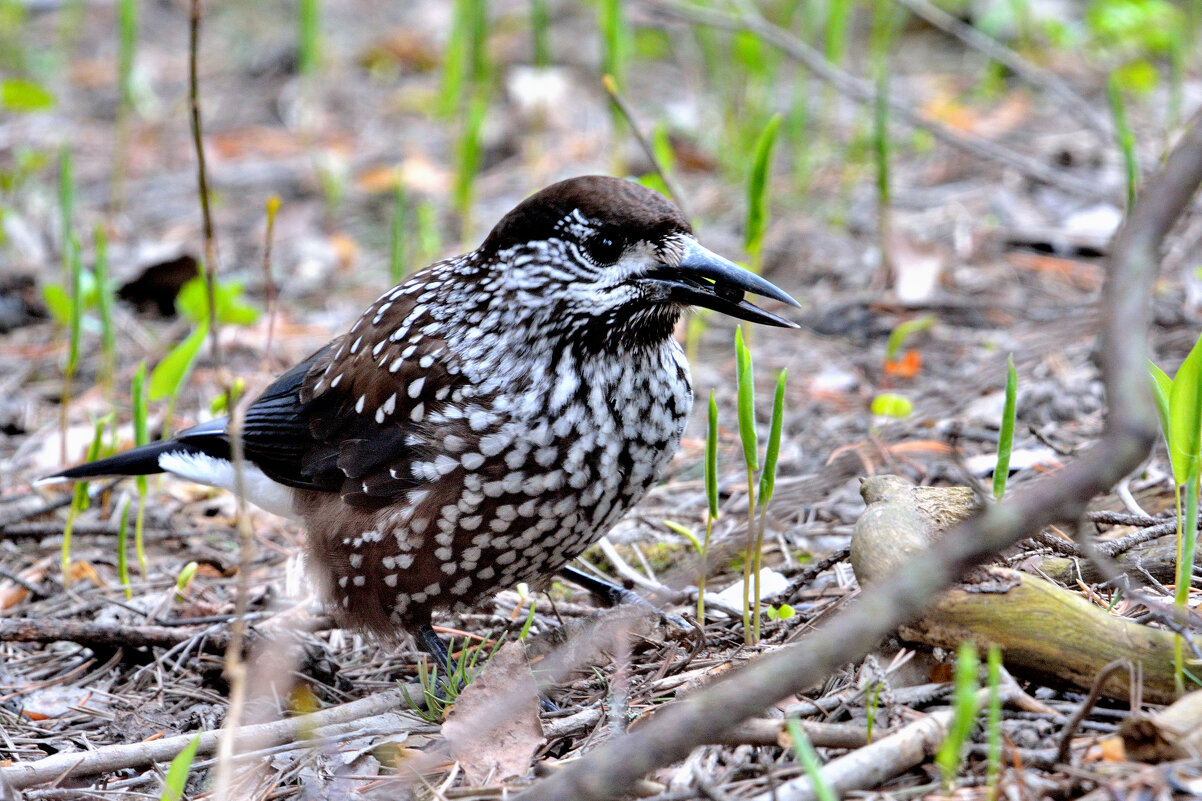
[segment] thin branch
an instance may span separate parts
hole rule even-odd
[[[1071,89],[1054,74],[1032,63],[1017,53],[973,26],[965,23],[926,0],[893,0],[938,29],[942,30],[993,60],[1001,64],[1029,83],[1044,89],[1060,101],[1106,142],[1113,141],[1113,130],[1108,119],[1096,111],[1095,107]]]
[[[30,762],[19,762],[0,769],[0,785],[18,790],[49,781],[72,777],[105,774],[170,761],[195,738],[200,737],[196,755],[203,756],[215,752],[222,731],[209,731],[140,742],[111,745],[84,752],[65,752]],[[397,731],[425,727],[425,722],[415,718],[401,718],[396,710],[406,708],[405,691],[415,698],[423,697],[419,685],[409,685],[403,688],[375,694],[369,697],[313,713],[241,728],[235,732],[239,743],[252,743],[261,748],[308,737],[318,744],[324,728],[349,722],[362,723],[365,717],[391,713],[398,717]]]
[[[1159,431],[1144,367],[1148,347],[1149,301],[1164,238],[1202,181],[1202,114],[1198,114],[1159,172],[1145,186],[1145,191],[1114,240],[1103,299],[1099,355],[1110,406],[1102,439],[1059,473],[1055,480],[1037,484],[949,531],[939,547],[909,558],[892,578],[864,591],[859,602],[839,613],[803,642],[759,657],[684,701],[664,708],[643,726],[609,742],[518,796],[523,801],[545,801],[568,798],[596,801],[618,797],[648,772],[685,757],[694,746],[829,675],[847,662],[861,657],[898,625],[917,616],[932,598],[971,566],[1053,522],[1077,520],[1090,499],[1118,482],[1146,457]]]
[[[602,77],[602,84],[610,98],[627,122],[635,139],[670,193],[674,202],[687,219],[689,215],[683,193],[679,186],[658,159],[648,138],[637,123],[632,109],[618,90],[616,82],[612,76],[607,75]]]
[[[871,84],[837,67],[816,50],[787,31],[752,13],[736,15],[697,6],[684,5],[673,0],[642,0],[642,4],[653,16],[734,31],[750,32],[802,64],[817,77],[857,103],[870,105],[876,102],[876,90]],[[935,139],[979,158],[1009,166],[1031,179],[1049,184],[1074,195],[1095,199],[1113,193],[1114,187],[1101,186],[1097,180],[1078,177],[1049,165],[1043,161],[983,138],[959,132],[934,120],[927,119],[909,105],[892,96],[887,101],[891,113],[907,125],[928,131]]]
[[[214,231],[210,205],[205,154],[203,145],[200,107],[199,102],[198,67],[199,33],[201,14],[200,0],[191,0],[189,19],[189,92],[190,124],[194,147],[197,158],[197,176],[199,197],[202,214],[205,277],[209,317],[209,335],[212,358],[215,366],[220,368],[220,351],[218,337],[215,295],[215,281],[216,263]]]

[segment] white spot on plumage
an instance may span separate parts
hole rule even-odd
[[[421,376],[410,383],[407,390],[407,395],[411,398],[416,399],[420,394],[425,381],[425,376]]]
[[[424,416],[424,403],[419,403],[410,411],[410,419],[415,422],[421,422]]]
[[[359,396],[358,400],[356,401],[355,408],[356,413],[362,413],[364,409],[366,400],[366,395],[364,394]]]

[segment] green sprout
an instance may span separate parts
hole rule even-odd
[[[976,692],[978,688],[977,671],[979,663],[976,647],[970,642],[965,641],[959,648],[954,673],[954,683],[953,715],[946,737],[936,753],[935,761],[939,768],[945,789],[950,791],[962,765],[965,747],[969,739],[978,710]]]
[[[914,334],[930,329],[934,324],[937,318],[933,315],[927,315],[904,321],[896,326],[890,334],[887,342],[885,359],[890,362],[895,360],[909,337]]]
[[[997,786],[1001,771],[1002,743],[1001,718],[1002,720],[1001,683],[1002,655],[998,646],[990,644],[987,654],[988,684],[989,692],[987,716],[986,801],[997,801]]]
[[[316,73],[320,65],[321,59],[320,31],[321,25],[320,0],[300,0],[299,7],[298,33],[299,47],[298,67],[301,75],[307,77]]]
[[[781,120],[780,114],[772,116],[756,141],[751,167],[747,182],[747,195],[748,201],[744,243],[750,260],[749,268],[757,274],[762,273],[762,244],[769,217],[768,199],[769,191],[769,177],[772,153]]]
[[[821,772],[821,763],[815,751],[798,718],[789,716],[786,720],[786,726],[791,742],[795,757],[802,767],[810,781],[814,795],[820,801],[837,801],[838,796],[834,792]]]
[[[1138,164],[1135,148],[1134,133],[1128,121],[1121,87],[1113,72],[1107,79],[1107,89],[1109,104],[1117,142],[1124,159],[1126,182],[1126,197],[1128,210],[1133,206],[1138,180]]]
[[[95,280],[98,296],[98,306],[101,320],[103,360],[103,380],[111,395],[114,390],[117,366],[116,340],[113,319],[113,309],[115,305],[113,286],[108,274],[107,239],[103,227],[97,225],[94,234],[96,252],[95,259]]]
[[[189,561],[180,571],[177,577],[176,584],[176,591],[175,596],[176,600],[182,602],[186,600],[189,588],[198,571],[199,567],[198,563],[194,561]]]
[[[120,581],[127,599],[132,599],[133,595],[129,577],[127,553],[129,512],[130,501],[128,497],[124,500],[119,517],[117,567]]]
[[[880,393],[871,400],[870,409],[872,414],[883,417],[904,418],[913,413],[913,403],[902,395],[891,393]]]
[[[399,284],[404,277],[408,260],[406,249],[409,240],[406,231],[408,219],[408,201],[403,182],[398,180],[395,187],[393,211],[390,223],[389,256],[390,278],[394,284]]]
[[[147,371],[145,361],[139,363],[131,382],[131,395],[134,441],[136,448],[149,443],[148,420],[148,408],[146,384]],[[141,575],[145,577],[147,573],[147,560],[144,547],[144,527],[145,511],[148,494],[148,478],[144,474],[135,477],[138,505],[135,520],[135,549]],[[119,563],[124,563],[126,559],[125,537],[119,537]],[[122,579],[127,588],[129,584],[127,574]]]
[[[697,620],[703,625],[705,620],[705,591],[709,569],[708,558],[713,526],[719,515],[717,471],[718,421],[718,409],[713,389],[709,399],[704,473],[707,502],[706,528],[701,551],[701,565],[698,582]]]
[[[1176,488],[1177,526],[1177,566],[1175,602],[1181,609],[1186,609],[1193,570],[1197,535],[1198,499],[1202,477],[1202,337],[1199,337],[1172,380],[1160,368],[1149,362],[1153,393],[1169,453]],[[1175,645],[1174,662],[1178,692],[1184,692],[1184,657],[1182,640],[1179,634]]]
[[[429,667],[424,656],[418,663],[418,679],[423,695],[424,707],[410,697],[407,688],[401,691],[412,711],[427,722],[441,723],[461,692],[468,686],[488,663],[504,641],[503,635],[497,639],[483,661],[479,661],[487,643],[482,643],[470,649],[470,655],[465,639],[463,651],[457,659],[453,659],[453,670],[444,682],[439,680],[439,673],[446,673],[446,666]],[[452,655],[456,652],[455,642],[453,638],[448,649]]]
[[[533,51],[534,65],[539,68],[544,68],[550,66],[549,28],[550,16],[546,0],[531,0],[531,24],[533,43]]]
[[[739,431],[747,477],[748,503],[748,534],[743,563],[744,595],[743,617],[745,642],[750,645],[759,641],[760,619],[762,553],[767,507],[773,495],[783,419],[783,407],[786,373],[783,369],[778,376],[769,435],[762,471],[758,458],[758,436],[756,429],[754,410],[754,379],[751,352],[745,344],[740,325],[736,330],[737,403]],[[758,493],[756,479],[759,472]]]
[[[1008,478],[1013,444],[1016,413],[1017,375],[1012,353],[1007,360],[1007,375],[1003,415],[1000,428],[997,461],[993,478],[993,492],[995,500],[1000,501],[1005,491]]]
[[[164,788],[159,801],[181,801],[186,783],[199,746],[200,736],[198,733],[172,761],[164,781]]]
[[[866,731],[867,743],[872,744],[876,718],[879,707],[880,698],[884,683],[881,681],[874,681],[870,686],[867,693],[866,704]]]
[[[60,563],[64,586],[70,584],[70,553],[73,527],[78,515],[89,507],[88,482],[76,482],[60,549]],[[100,457],[105,429],[112,416],[107,415],[94,421],[94,434],[87,453],[87,461],[94,461]]]

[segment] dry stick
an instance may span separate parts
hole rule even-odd
[[[215,298],[215,273],[216,267],[215,242],[209,198],[206,163],[202,139],[202,129],[199,103],[198,66],[199,32],[201,12],[199,0],[191,0],[189,19],[189,97],[191,130],[197,159],[197,176],[199,197],[201,205],[206,289],[208,302],[209,330],[211,353],[215,368],[220,369],[220,356]]]
[[[863,105],[876,103],[876,90],[871,84],[835,66],[809,45],[788,32],[756,15],[735,15],[696,6],[688,6],[669,0],[642,0],[642,4],[653,14],[669,19],[734,31],[750,32],[801,63],[817,77],[851,99]],[[1100,186],[1098,181],[1080,178],[1052,167],[1040,160],[980,137],[958,132],[936,121],[925,118],[906,103],[891,95],[887,100],[891,113],[906,124],[927,131],[938,140],[980,158],[1009,166],[1030,178],[1049,184],[1074,195],[1092,198],[1113,194],[1113,187]]]
[[[60,778],[106,774],[172,760],[195,737],[199,736],[198,756],[215,752],[221,732],[211,731],[197,735],[192,733],[137,743],[111,745],[84,752],[63,753],[41,759],[0,768],[0,787],[5,782],[12,788],[18,790]],[[274,744],[290,742],[301,737],[323,735],[321,728],[363,719],[405,708],[405,689],[414,697],[422,697],[419,685],[409,685],[403,688],[375,694],[370,697],[309,714],[242,728],[236,734],[239,743]],[[424,727],[426,722],[414,718],[413,727]]]
[[[1059,473],[1055,480],[1034,485],[951,530],[938,548],[909,558],[891,578],[863,592],[859,602],[845,609],[803,642],[759,657],[681,703],[669,705],[638,729],[613,740],[517,797],[525,801],[572,798],[590,801],[616,798],[648,772],[685,757],[694,746],[822,679],[851,660],[859,659],[901,623],[915,618],[932,598],[971,566],[1034,533],[1050,522],[1077,520],[1090,499],[1123,478],[1147,455],[1159,432],[1146,378],[1150,293],[1157,274],[1158,252],[1163,240],[1202,181],[1202,114],[1198,114],[1161,168],[1149,181],[1110,248],[1109,275],[1102,296],[1103,328],[1097,350],[1110,406],[1102,439]]]
[[[1135,672],[1132,662],[1127,659],[1118,659],[1107,664],[1098,671],[1087,697],[1078,708],[1067,722],[1060,738],[1056,758],[1056,763],[1066,763],[1069,757],[1071,740],[1082,722],[1092,709],[1101,696],[1103,686],[1112,674],[1125,667],[1130,675]],[[1133,710],[1138,709],[1137,705],[1133,704]]]
[[[925,761],[939,746],[946,736],[955,712],[951,707],[930,714],[864,747],[833,760],[823,766],[820,772],[826,784],[839,797],[853,790],[871,788]],[[767,792],[753,797],[750,801],[814,801],[818,796],[809,776],[803,775]],[[1006,676],[1006,686],[1001,688],[1002,700],[1007,703],[1019,691],[1013,679]],[[988,702],[990,688],[983,688],[976,693],[977,704],[982,706]]]
[[[659,161],[650,142],[635,120],[633,111],[618,90],[616,82],[612,76],[606,74],[602,79],[602,85],[619,111],[626,120],[635,139],[670,193],[673,200],[687,219],[689,215],[683,193],[678,185]]]
[[[188,641],[205,632],[203,627],[168,627],[153,625],[142,626],[81,621],[12,618],[0,620],[0,642],[32,642],[45,643],[66,641],[89,647],[172,647]],[[228,634],[216,629],[207,632],[208,641],[217,649],[224,647],[228,641]]]
[[[1112,140],[1113,134],[1110,122],[1107,118],[1097,112],[1093,106],[1070,88],[1054,74],[1032,63],[1011,49],[971,25],[965,23],[926,0],[893,0],[933,26],[948,33],[989,58],[1000,63],[1029,83],[1043,88],[1067,106],[1090,128],[1108,142]]]

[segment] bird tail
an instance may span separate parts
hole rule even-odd
[[[131,449],[111,457],[79,465],[40,479],[34,482],[34,486],[40,486],[110,476],[132,476],[154,474],[164,472],[159,463],[159,457],[166,453],[177,452],[198,452],[198,448],[192,447],[177,440],[166,440]]]

